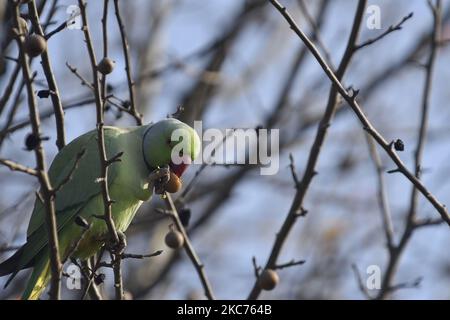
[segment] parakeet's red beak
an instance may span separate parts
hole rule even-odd
[[[182,162],[179,164],[175,164],[171,161],[169,165],[171,171],[180,178],[187,168],[192,161],[190,157],[188,156],[183,156],[182,158]]]

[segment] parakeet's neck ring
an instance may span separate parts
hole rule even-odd
[[[144,161],[144,162],[146,166],[149,171],[150,172],[154,171],[155,167],[154,169],[149,163],[146,157],[145,148],[144,144],[145,144],[146,137],[149,131],[152,129],[153,125],[150,125],[146,130],[144,133],[142,141],[142,145],[141,150],[142,148],[142,153]]]

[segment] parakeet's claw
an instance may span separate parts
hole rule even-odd
[[[148,179],[149,183],[153,183],[153,184],[158,181],[158,180],[167,178],[167,181],[170,174],[170,171],[168,166],[162,166],[164,167],[159,167],[153,171],[152,171],[148,177]]]
[[[165,192],[164,188],[165,184],[169,181],[170,177],[170,171],[168,167],[164,166],[165,167],[158,168],[152,172],[150,174],[148,178],[149,184],[149,188],[155,188],[155,193],[157,194],[161,194]]]
[[[117,231],[118,236],[119,240],[119,241],[117,244],[116,253],[118,253],[122,254],[124,251],[127,245],[127,241],[126,236],[123,232],[119,231]]]
[[[118,255],[120,255],[124,252],[127,245],[126,235],[122,232],[121,231],[117,231],[117,233],[119,241],[117,242],[111,242],[109,245],[110,250],[114,253]]]

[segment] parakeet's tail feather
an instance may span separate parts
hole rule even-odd
[[[22,300],[37,300],[41,295],[45,289],[49,281],[50,277],[50,264],[47,256],[43,255],[37,262],[29,279],[25,290],[22,295]]]
[[[11,275],[7,281],[4,286],[4,288],[6,288],[14,277],[20,271],[18,265],[24,249],[24,246],[23,246],[18,250],[9,258],[0,264],[0,277],[5,276],[9,274],[11,274]]]
[[[12,256],[0,264],[0,277],[13,273],[17,268],[18,263],[23,251],[23,247],[20,248],[20,249],[15,252]]]
[[[29,259],[28,263],[22,264],[22,258],[23,254],[26,249],[26,244],[20,248],[9,258],[0,264],[0,277],[6,276],[6,275],[10,274],[10,276],[3,287],[6,288],[17,274],[20,270],[30,268],[34,264],[34,258]]]

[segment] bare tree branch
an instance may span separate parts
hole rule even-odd
[[[164,195],[165,201],[168,208],[172,213],[172,218],[177,228],[182,234],[184,238],[184,248],[187,254],[191,260],[198,274],[204,289],[206,297],[210,300],[214,300],[215,298],[209,281],[206,275],[203,264],[200,259],[196,253],[180,220],[177,210],[169,193],[166,192]]]
[[[317,163],[322,146],[335,111],[338,100],[338,92],[333,85],[330,91],[326,110],[319,124],[315,138],[309,154],[305,171],[301,180],[297,187],[297,191],[286,218],[282,226],[277,235],[264,269],[273,269],[275,265],[290,231],[299,216],[306,212],[303,206],[304,199],[310,184],[313,178],[317,173],[315,168]],[[366,1],[360,0],[358,4],[350,36],[348,41],[347,46],[337,71],[338,80],[342,78],[350,62],[354,52],[353,48],[358,36],[362,19],[363,18]],[[262,289],[256,281],[247,299],[256,300]],[[270,2],[274,5],[280,7],[283,14],[287,14],[286,9],[282,7],[278,2]],[[314,45],[310,42],[313,47]]]
[[[112,206],[113,202],[109,195],[108,184],[108,160],[106,152],[104,130],[104,123],[103,119],[104,111],[104,105],[102,101],[98,74],[97,69],[97,62],[90,34],[86,11],[86,2],[83,0],[78,1],[84,26],[83,29],[90,59],[93,76],[93,85],[96,102],[97,116],[97,126],[98,144],[101,172],[99,182],[101,186],[104,208],[104,219],[107,225],[109,234],[111,238],[111,242],[117,247],[117,250],[111,250],[111,254],[114,267],[114,285],[117,300],[123,300],[123,288],[121,266],[121,254],[124,247],[120,248],[121,240],[116,229],[114,221],[112,217]]]
[[[38,176],[38,172],[36,170],[25,166],[14,162],[10,160],[4,159],[0,159],[0,163],[3,165],[4,165],[10,169],[10,170],[15,171],[23,172],[24,173],[35,176]]]
[[[338,78],[324,60],[315,46],[297,25],[285,8],[277,0],[270,0],[274,7],[279,11],[289,24],[293,30],[305,44],[314,56],[336,89],[349,105],[357,116],[363,127],[385,151],[387,154],[397,166],[397,170],[403,174],[423,195],[435,208],[450,227],[450,217],[446,208],[422,183],[415,175],[408,170],[406,166],[392,147],[392,143],[388,143],[375,128],[364,113],[356,100],[357,93],[349,94]]]
[[[60,151],[66,144],[64,121],[64,113],[62,105],[59,91],[53,71],[48,52],[46,49],[41,55],[42,61],[42,66],[47,82],[50,91],[52,92],[51,97],[55,114],[57,136],[56,145]],[[32,24],[37,34],[45,38],[44,30],[40,24],[38,11],[34,0],[33,0],[28,3],[29,12]]]
[[[37,164],[37,169],[38,177],[41,187],[40,193],[46,210],[46,223],[48,235],[48,242],[50,254],[50,267],[51,271],[50,292],[50,298],[54,300],[60,299],[61,259],[59,252],[59,247],[55,207],[52,187],[47,172],[44,150],[42,146],[41,141],[37,141],[37,145],[34,150]],[[26,84],[28,99],[28,103],[30,118],[33,134],[37,137],[41,136],[40,127],[40,120],[34,90],[31,73],[24,46],[24,37],[19,24],[20,11],[18,2],[14,2],[14,22],[19,34],[16,36],[19,47],[21,67],[23,74],[23,78]]]
[[[385,170],[383,167],[380,156],[376,148],[376,144],[370,136],[366,134],[366,137],[369,147],[370,154],[376,170],[377,178],[378,189],[377,196],[381,215],[382,219],[382,223],[385,235],[387,247],[389,251],[394,245],[394,230],[392,222],[391,215],[386,187],[385,177],[384,179]]]
[[[434,6],[429,2],[430,7],[434,18],[433,30],[429,56],[426,65],[426,74],[422,97],[422,107],[420,120],[419,131],[415,153],[414,161],[415,167],[415,179],[419,180],[421,176],[421,169],[422,159],[428,124],[429,104],[432,86],[432,81],[434,65],[436,57],[439,37],[439,32],[441,24],[441,0],[436,0],[436,5]],[[424,226],[424,223],[417,225],[416,219],[419,197],[417,185],[414,184],[411,194],[409,210],[406,219],[404,230],[398,244],[390,248],[389,252],[389,258],[382,282],[381,288],[376,298],[383,299],[396,290],[405,286],[393,286],[392,284],[401,256],[414,232],[418,226]],[[444,215],[441,219],[449,223]]]
[[[130,101],[130,109],[131,113],[134,117],[137,125],[142,125],[142,115],[137,111],[135,103],[135,94],[134,89],[135,85],[134,81],[132,77],[131,64],[129,50],[129,46],[125,30],[122,19],[120,13],[119,0],[114,0],[115,14],[116,14],[117,22],[119,26],[122,44],[124,57],[125,61],[125,69],[127,76],[128,85]]]
[[[388,26],[390,27],[378,36],[374,38],[370,39],[367,40],[360,44],[355,46],[355,50],[359,50],[376,42],[377,42],[393,32],[397,31],[402,29],[402,25],[408,20],[413,17],[413,12],[410,13],[404,17],[403,17],[401,21],[394,25]]]

